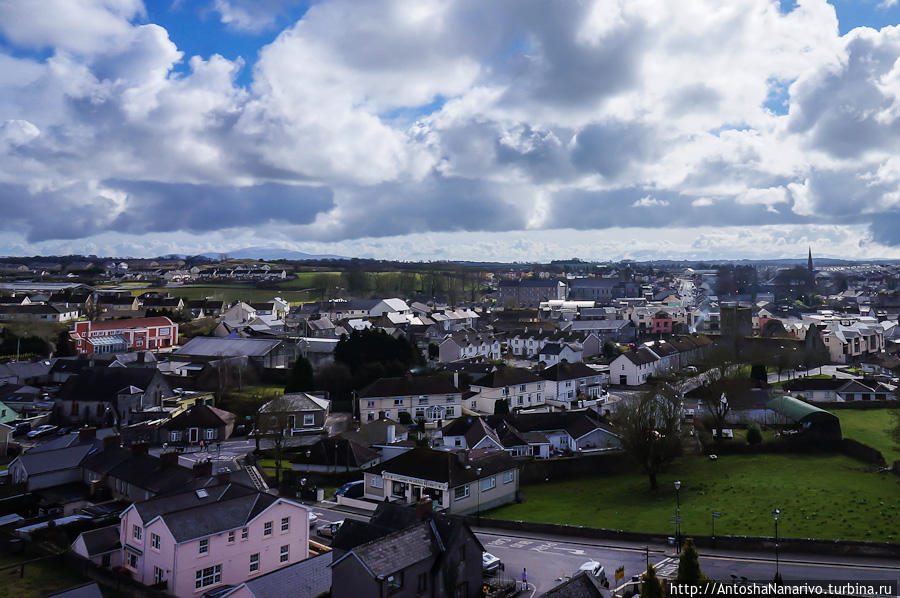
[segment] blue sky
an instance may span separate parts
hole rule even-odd
[[[451,0],[48,0],[43,5],[0,3],[0,211],[0,255],[77,252],[128,255],[227,251],[246,246],[273,246],[319,253],[415,259],[473,259],[794,257],[810,244],[818,255],[900,258],[900,66],[900,2],[889,0],[684,0],[678,3],[554,2]]]

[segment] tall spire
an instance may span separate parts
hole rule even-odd
[[[808,270],[811,275],[813,272],[813,261],[811,251],[811,246],[809,247],[808,262]]]

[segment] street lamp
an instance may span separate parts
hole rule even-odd
[[[681,543],[680,538],[681,534],[680,529],[680,493],[681,481],[679,480],[675,480],[674,485],[676,492],[676,509],[675,520],[676,542],[676,551],[680,554]]]
[[[779,556],[778,535],[778,523],[780,512],[779,508],[775,508],[772,513],[774,521],[775,531],[775,545],[776,567],[776,578],[780,578]]]

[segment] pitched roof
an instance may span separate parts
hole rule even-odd
[[[284,394],[264,404],[260,409],[261,412],[268,412],[272,411],[277,407],[286,407],[289,412],[298,411],[322,411],[328,408],[330,401],[312,395],[304,392]]]
[[[113,524],[108,526],[82,532],[80,535],[85,545],[89,557],[91,557],[116,550],[121,548],[120,539],[120,528],[119,524]]]
[[[362,398],[443,394],[455,394],[460,392],[447,377],[438,375],[437,376],[401,377],[381,378],[373,382],[361,390],[358,396]]]
[[[162,518],[178,543],[245,526],[251,520],[279,499],[275,497],[238,484],[228,483],[218,486],[205,488],[203,492],[193,490],[154,498],[146,501],[135,503],[134,506],[142,520],[146,523],[158,516]]]
[[[542,379],[527,369],[511,367],[502,367],[474,381],[471,385],[495,388],[542,381]]]
[[[435,556],[439,551],[429,523],[421,522],[356,547],[349,554],[354,554],[364,565],[374,577],[385,576],[402,570],[414,564]]]
[[[88,444],[33,453],[29,451],[16,458],[27,472],[28,476],[32,476],[51,472],[72,469],[79,466],[88,454],[93,450],[93,446]]]
[[[85,584],[50,594],[45,595],[45,598],[104,598],[97,583],[95,582],[91,582]]]
[[[464,454],[421,447],[416,447],[370,469],[369,472],[379,474],[383,471],[438,482],[448,483],[451,488],[455,486],[518,467],[517,463],[505,451],[471,451],[467,463]],[[480,475],[475,471],[479,468],[482,470]]]
[[[330,590],[332,582],[332,571],[330,566],[333,559],[333,553],[329,551],[282,568],[247,581],[243,584],[254,598],[280,598],[285,595],[288,587],[291,598],[315,598],[324,594]]]
[[[174,352],[174,356],[232,357],[239,356],[264,356],[282,344],[281,340],[274,339],[209,337],[193,337],[185,345]]]
[[[160,376],[158,370],[151,368],[129,368],[89,367],[82,370],[79,374],[68,379],[63,385],[60,391],[60,397],[66,400],[104,401],[113,402],[121,390],[131,386],[144,390],[148,389],[153,382],[155,377]]]
[[[582,571],[567,580],[552,588],[540,596],[542,598],[605,598],[606,594],[599,582],[589,571]]]
[[[659,359],[652,351],[642,347],[636,350],[632,350],[624,353],[621,356],[626,358],[636,365],[643,365],[655,362]]]
[[[173,323],[168,317],[156,317],[138,318],[118,320],[96,321],[90,323],[91,330],[101,330],[143,328],[153,326],[173,326]]]
[[[359,468],[379,458],[379,453],[352,440],[341,437],[321,438],[313,444],[306,447],[294,457],[293,462],[305,464]],[[305,456],[308,451],[309,457]]]
[[[561,362],[543,370],[540,375],[544,380],[562,381],[588,377],[598,376],[599,372],[596,371],[582,362],[566,363],[568,362]]]
[[[234,421],[236,417],[233,413],[204,404],[199,404],[193,406],[186,411],[165,423],[162,427],[168,430],[181,430],[191,428],[216,428]]]

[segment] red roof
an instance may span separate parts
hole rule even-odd
[[[91,322],[91,330],[129,329],[134,328],[144,328],[154,326],[173,326],[173,322],[166,317],[150,317],[146,318],[139,318],[119,320],[113,320],[97,322]]]

